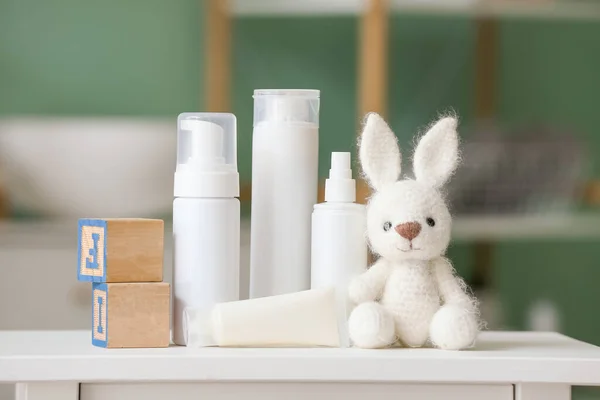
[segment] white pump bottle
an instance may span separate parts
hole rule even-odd
[[[313,207],[317,201],[318,173],[319,90],[255,90],[254,95],[254,120],[252,162],[251,237],[250,276],[250,298],[256,298],[290,293],[310,289],[310,265],[311,231],[310,220]]]
[[[317,289],[331,287],[336,287],[338,307],[346,310],[345,317],[342,313],[342,320],[338,321],[339,326],[346,326],[346,320],[352,308],[347,295],[348,286],[352,278],[359,275],[366,270],[368,261],[366,237],[366,209],[364,205],[355,203],[356,199],[356,184],[352,176],[350,152],[333,152],[331,158],[331,169],[325,185],[325,203],[315,204],[312,216],[311,280],[311,289]],[[341,335],[343,344],[348,345],[347,331],[345,328]]]
[[[175,174],[173,214],[174,265],[173,282],[173,340],[175,344],[186,345],[186,334],[184,324],[184,312],[186,308],[210,311],[215,304],[239,299],[240,204],[238,199],[239,193],[239,177],[237,169],[236,142],[236,117],[231,113],[183,113],[178,116],[178,143],[177,166]],[[212,340],[208,334],[206,340]]]

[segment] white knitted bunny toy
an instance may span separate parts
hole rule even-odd
[[[449,260],[443,256],[450,241],[451,227],[451,216],[439,190],[453,173],[459,161],[458,147],[457,120],[452,117],[445,117],[436,122],[422,138],[416,148],[413,160],[415,179],[400,180],[401,158],[396,136],[380,116],[374,113],[368,115],[361,138],[359,155],[364,174],[375,192],[369,202],[367,210],[367,235],[371,248],[381,257],[368,270],[351,282],[349,289],[350,298],[358,305],[351,314],[348,323],[350,336],[355,346],[365,348],[382,348],[396,343],[410,347],[422,347],[429,338],[433,345],[442,349],[458,350],[472,346],[479,331],[479,320],[476,300],[467,293],[465,283],[457,277]]]

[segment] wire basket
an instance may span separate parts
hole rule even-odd
[[[577,203],[577,194],[587,170],[587,162],[583,148],[583,144],[575,135],[546,128],[530,129],[517,132],[509,132],[503,133],[493,128],[478,131],[463,143],[462,163],[449,185],[448,197],[454,214],[519,214],[564,213],[573,210]]]

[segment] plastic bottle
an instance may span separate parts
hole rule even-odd
[[[312,237],[311,288],[316,289],[330,287],[336,287],[338,307],[346,310],[345,317],[342,321],[338,321],[340,325],[346,327],[346,320],[351,310],[351,305],[347,294],[348,286],[352,278],[366,271],[368,260],[366,237],[366,210],[364,205],[355,203],[356,199],[356,185],[352,175],[350,153],[342,152],[333,152],[331,158],[331,167],[325,188],[325,202],[315,205],[312,217]],[[347,329],[343,329],[343,345],[348,345]]]
[[[311,228],[310,220],[313,207],[317,200],[318,176],[319,90],[255,90],[254,95],[254,117],[252,179],[250,284],[250,297],[254,298],[289,293],[310,289],[310,244]]]
[[[203,311],[199,313],[191,307],[186,310],[186,322],[188,337],[188,347],[204,347],[206,334],[212,334],[215,346],[237,347],[342,347],[337,306],[334,288],[315,289],[281,295],[217,304],[209,316]],[[206,329],[209,326],[213,327],[207,333]]]
[[[173,214],[174,264],[173,287],[173,340],[175,344],[186,345],[183,324],[184,312],[187,307],[210,310],[216,303],[239,300],[240,203],[238,199],[239,193],[239,177],[237,169],[236,142],[236,119],[233,114],[219,113],[183,113],[178,116],[178,144],[177,165],[175,174]]]

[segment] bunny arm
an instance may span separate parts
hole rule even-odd
[[[448,259],[444,257],[438,257],[432,261],[433,265],[434,274],[438,287],[438,289],[443,301],[447,305],[455,305],[470,311],[475,311],[476,306],[475,301],[467,292],[467,287],[463,280],[455,274],[455,271]]]
[[[349,288],[349,296],[351,300],[357,304],[365,302],[377,300],[381,295],[390,271],[389,263],[383,259],[379,259],[366,271],[351,281]]]

